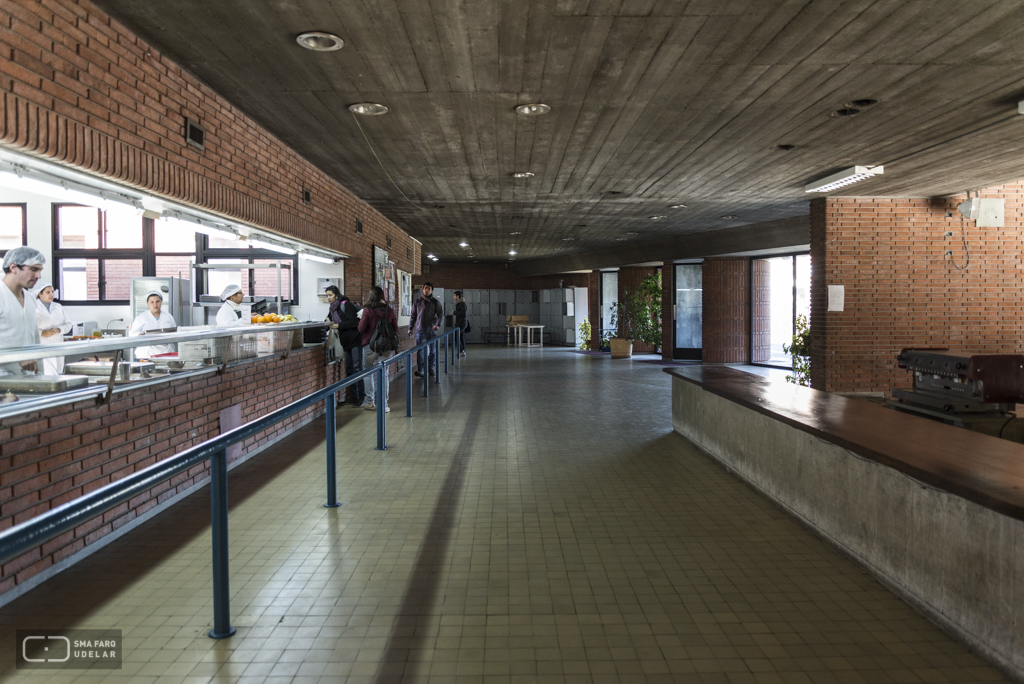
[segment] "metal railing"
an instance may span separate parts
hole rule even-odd
[[[390,366],[405,359],[407,379],[406,416],[412,417],[412,386],[411,357],[422,349],[427,354],[429,347],[434,346],[435,383],[440,383],[440,348],[443,341],[445,374],[449,372],[449,352],[455,362],[456,337],[461,331],[457,328],[403,351],[343,380],[316,391],[288,405],[53,509],[0,533],[0,564],[15,558],[149,490],[153,487],[209,459],[210,472],[214,611],[214,625],[208,636],[218,639],[233,636],[235,629],[230,623],[228,548],[227,448],[323,401],[326,414],[326,449],[327,507],[338,507],[336,473],[336,394],[349,386],[375,376],[377,384],[377,450],[387,450],[385,403],[379,399],[385,395],[384,383]],[[430,372],[423,372],[423,397],[429,396]]]

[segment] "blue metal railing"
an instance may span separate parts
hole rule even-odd
[[[326,507],[338,507],[336,475],[336,394],[349,386],[375,376],[378,390],[376,405],[377,417],[377,450],[387,450],[384,386],[389,366],[405,358],[407,377],[407,416],[412,417],[411,355],[434,346],[435,382],[440,383],[440,347],[442,340],[445,348],[445,373],[449,372],[449,349],[454,363],[455,337],[460,332],[457,328],[417,345],[343,380],[316,391],[288,405],[53,509],[0,533],[0,565],[23,554],[175,476],[210,458],[210,471],[214,610],[214,628],[208,633],[211,638],[229,638],[236,630],[230,623],[228,541],[227,448],[323,401],[326,413],[327,497]],[[429,396],[429,372],[423,374],[423,397]]]

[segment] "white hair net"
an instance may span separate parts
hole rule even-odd
[[[8,273],[11,265],[23,266],[42,265],[46,263],[45,257],[40,251],[30,247],[25,246],[21,246],[8,251],[4,257],[2,264],[2,269],[4,274]]]
[[[242,288],[238,285],[230,284],[223,290],[220,296],[222,301],[226,301],[228,298],[237,293],[242,292]]]
[[[157,290],[152,290],[147,293],[146,298],[147,303],[149,298],[155,295],[155,296],[159,297],[162,302],[164,300],[163,296],[161,292]]]

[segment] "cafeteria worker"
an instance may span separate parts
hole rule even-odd
[[[158,290],[149,291],[146,299],[148,310],[138,315],[132,323],[129,330],[129,336],[137,336],[146,331],[158,330],[177,327],[175,320],[168,312],[162,310],[163,296]],[[134,352],[136,360],[152,357],[161,354],[172,353],[176,351],[175,345],[170,344],[135,347]]]
[[[222,307],[218,311],[216,318],[216,323],[217,327],[234,327],[242,325],[248,325],[251,320],[242,321],[242,314],[240,306],[244,296],[240,286],[231,284],[227,286],[222,292],[220,297],[223,303]]]

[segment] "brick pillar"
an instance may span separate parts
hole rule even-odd
[[[674,338],[674,330],[675,322],[673,314],[675,299],[675,268],[672,262],[664,262],[662,268],[662,308],[661,313],[662,335],[661,347],[663,360],[672,360],[675,343]]]
[[[590,350],[597,351],[600,346],[600,333],[601,319],[600,302],[601,272],[598,270],[593,270],[588,275],[588,316],[591,326],[591,331]]]
[[[751,293],[751,327],[751,363],[767,363],[771,357],[771,310],[770,267],[768,261],[755,259],[751,263],[751,276],[752,280]]]
[[[749,359],[750,311],[750,269],[749,260],[745,258],[706,258],[703,262],[702,272],[703,302],[703,363],[747,363]]]
[[[635,291],[640,285],[642,280],[646,277],[657,272],[657,268],[651,267],[621,267],[618,273],[618,301],[625,301],[625,292],[627,289],[631,292]],[[634,340],[633,345],[633,353],[647,353],[655,351],[655,347],[651,345]]]

